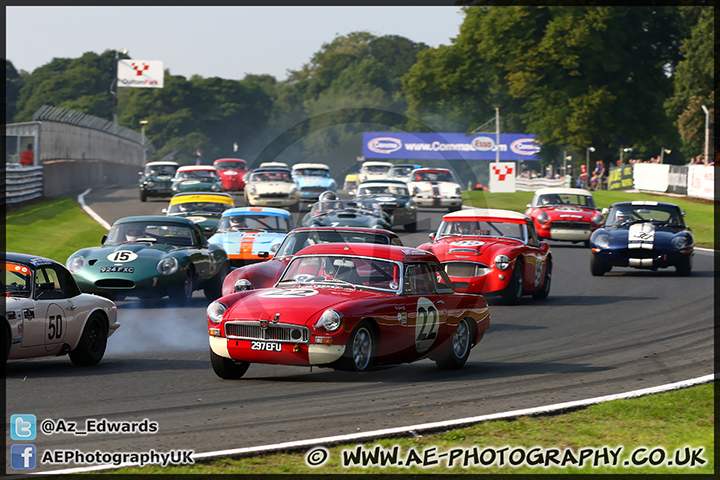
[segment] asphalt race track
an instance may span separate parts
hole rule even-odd
[[[554,263],[551,293],[547,300],[537,301],[528,296],[517,306],[502,306],[497,298],[490,298],[491,328],[481,343],[473,349],[467,365],[457,372],[439,371],[431,360],[358,374],[284,366],[254,364],[240,381],[221,380],[213,373],[209,360],[205,310],[207,302],[199,290],[188,307],[173,307],[167,299],[143,303],[132,298],[118,303],[121,328],[109,339],[107,355],[97,367],[77,368],[66,357],[10,362],[7,366],[7,415],[26,413],[44,419],[72,421],[83,431],[87,419],[158,422],[156,434],[42,435],[34,441],[39,453],[47,449],[70,448],[82,451],[131,452],[191,449],[197,453],[270,444],[461,418],[620,393],[713,374],[713,315],[714,305],[713,260],[711,252],[697,251],[691,277],[675,277],[673,268],[654,272],[618,268],[600,278],[589,275],[589,251],[580,245],[551,243]],[[139,201],[136,188],[92,191],[84,200],[109,223],[128,215],[161,214],[167,200]],[[421,211],[425,227],[414,234],[399,233],[406,246],[418,246],[439,223],[443,211]],[[99,239],[88,239],[88,245],[99,245]],[[75,466],[41,467],[46,470]]]

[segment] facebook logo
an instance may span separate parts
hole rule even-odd
[[[11,468],[14,470],[32,470],[36,468],[36,447],[32,444],[15,444],[11,446]]]
[[[36,419],[35,415],[29,414],[17,414],[11,416],[10,429],[11,439],[16,440],[23,440],[27,441],[36,439]]]

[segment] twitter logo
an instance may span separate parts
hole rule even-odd
[[[11,439],[16,440],[34,440],[36,437],[36,416],[31,414],[17,414],[11,416],[10,423],[10,429]]]

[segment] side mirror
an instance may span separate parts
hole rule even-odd
[[[531,204],[526,204],[526,208],[531,208]]]
[[[603,214],[601,215],[606,215],[609,211],[609,209],[607,208],[603,208],[601,212]]]
[[[103,246],[106,241],[108,237],[107,235],[103,235],[101,241],[101,243]]]
[[[428,235],[431,241],[434,241],[435,237],[435,233],[429,233]]]
[[[356,194],[355,190],[350,190],[347,192],[349,196],[354,197]]]
[[[686,212],[687,211],[683,210],[682,209],[681,214],[683,217],[686,216]]]
[[[167,208],[163,208],[162,211],[162,213],[167,213],[168,208],[167,210]]]

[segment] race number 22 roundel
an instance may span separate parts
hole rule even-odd
[[[415,324],[415,342],[417,353],[423,353],[429,349],[436,339],[439,331],[439,313],[433,302],[424,297],[418,298],[417,308],[417,312]]]

